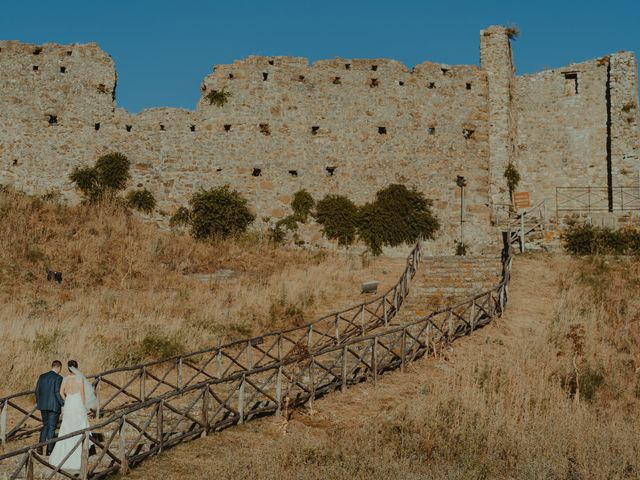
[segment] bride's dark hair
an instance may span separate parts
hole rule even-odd
[[[72,368],[78,368],[78,364],[77,361],[73,360],[69,360],[67,364],[70,371],[71,369]]]

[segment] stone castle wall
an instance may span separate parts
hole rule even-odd
[[[522,188],[531,191],[534,199],[553,198],[555,186],[607,182],[607,138],[611,138],[612,173],[618,183],[633,179],[624,171],[637,171],[637,66],[633,54],[623,53],[586,63],[523,77],[514,77],[510,42],[503,27],[492,27],[481,32],[481,67],[423,63],[410,70],[398,62],[384,59],[335,59],[308,64],[307,59],[287,57],[252,57],[227,65],[219,65],[202,83],[200,100],[195,111],[170,108],[149,109],[134,115],[115,107],[116,75],[112,59],[95,45],[31,45],[0,41],[0,182],[34,193],[55,189],[72,199],[77,198],[67,176],[76,165],[91,165],[100,154],[121,150],[132,161],[132,188],[146,187],[156,195],[161,210],[171,213],[198,189],[227,184],[244,192],[261,222],[266,217],[276,219],[288,214],[291,194],[304,187],[318,200],[328,193],[345,194],[360,204],[373,199],[375,192],[391,183],[404,183],[424,191],[444,224],[440,240],[451,248],[459,228],[460,192],[455,183],[457,174],[467,178],[465,235],[475,250],[493,239],[497,212],[509,201],[502,172],[509,161],[515,161],[523,176]],[[232,95],[223,107],[208,104],[206,93],[223,88]],[[565,72],[578,72],[578,94],[567,94]],[[635,101],[636,108],[623,113],[621,107]]]

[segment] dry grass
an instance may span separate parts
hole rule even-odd
[[[442,359],[425,359],[415,364],[411,373],[385,375],[376,388],[368,383],[314,403],[314,412],[300,412],[283,428],[282,419],[265,419],[187,444],[165,453],[134,472],[131,479],[165,478],[278,479],[389,479],[564,479],[568,480],[640,478],[640,384],[636,368],[640,367],[639,346],[640,299],[637,295],[640,273],[638,262],[611,260],[579,261],[561,257],[516,258],[511,303],[506,317],[454,345]],[[576,392],[576,370],[580,391]]]
[[[404,267],[403,259],[376,259],[364,261],[356,254],[275,248],[255,236],[210,243],[197,242],[183,234],[160,230],[113,205],[68,207],[53,200],[42,200],[6,190],[0,193],[0,330],[0,394],[30,388],[37,374],[47,368],[52,359],[77,359],[84,370],[90,374],[107,368],[196,349],[256,333],[310,321],[320,314],[358,302],[360,282],[377,277],[385,286],[395,282]],[[60,270],[64,276],[62,285],[46,282],[46,269]],[[197,279],[226,269],[236,272],[231,278]]]

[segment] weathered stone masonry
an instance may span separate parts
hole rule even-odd
[[[132,160],[132,187],[144,186],[156,194],[161,209],[170,213],[197,189],[226,184],[243,191],[255,208],[259,220],[287,215],[292,193],[304,187],[318,199],[329,193],[345,194],[357,202],[370,201],[377,190],[395,181],[419,188],[434,200],[435,209],[443,221],[442,241],[451,243],[459,229],[459,190],[454,183],[457,174],[467,177],[466,235],[476,250],[493,237],[492,227],[509,201],[502,172],[509,161],[515,162],[522,175],[522,189],[531,191],[534,201],[554,197],[556,185],[624,185],[637,183],[638,160],[637,67],[634,55],[625,52],[556,70],[520,77],[514,75],[510,41],[503,27],[491,27],[481,32],[481,67],[423,63],[410,70],[396,61],[383,59],[334,59],[309,64],[305,58],[279,57],[252,57],[227,65],[219,65],[201,84],[202,95],[195,111],[170,108],[149,109],[134,115],[115,107],[117,77],[112,59],[95,45],[33,45],[0,41],[0,182],[33,193],[58,190],[71,199],[77,198],[67,177],[75,165],[91,165],[100,154],[120,150]],[[207,92],[224,88],[232,95],[223,108],[208,104]]]

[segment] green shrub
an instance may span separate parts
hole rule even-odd
[[[182,226],[186,226],[190,224],[191,219],[191,215],[189,209],[183,206],[180,206],[170,219],[170,227]]]
[[[213,89],[207,94],[205,98],[209,100],[209,105],[215,105],[221,107],[225,105],[228,101],[231,96],[231,92],[226,92],[224,88],[220,89],[222,90],[217,90]]]
[[[225,237],[244,232],[256,217],[248,210],[247,201],[237,190],[230,190],[229,185],[196,192],[190,200],[191,210],[189,216],[192,235],[198,239],[203,239],[218,236]]]
[[[150,191],[146,189],[140,190],[133,190],[128,193],[126,198],[127,200],[127,205],[131,208],[133,208],[148,214],[152,212],[156,205],[156,200],[154,196]]]
[[[316,204],[316,219],[323,227],[324,234],[330,239],[337,240],[339,244],[344,246],[352,244],[356,239],[359,216],[358,208],[351,200],[344,196],[338,195],[327,195]]]
[[[303,189],[298,191],[294,195],[293,200],[291,205],[294,213],[295,218],[302,223],[306,223],[309,215],[311,215],[313,209],[315,205],[315,201],[311,195],[305,190]]]
[[[580,225],[574,224],[569,226],[562,236],[565,250],[570,254],[579,256],[605,254],[614,255],[625,255],[629,254],[640,255],[640,231],[632,229],[626,229],[614,230],[607,228],[597,227],[587,224]]]
[[[157,332],[148,332],[141,343],[139,352],[143,359],[160,359],[175,356],[184,353],[185,349],[184,345],[179,340]]]
[[[455,255],[460,256],[466,256],[467,252],[467,245],[462,242],[458,241],[457,240],[456,245]]]
[[[505,169],[504,174],[504,178],[506,179],[507,185],[509,192],[511,198],[513,193],[516,189],[520,181],[521,177],[518,171],[513,163],[509,161],[509,163]]]
[[[380,255],[383,246],[397,246],[413,242],[420,238],[431,239],[439,227],[439,223],[436,217],[431,213],[431,201],[425,198],[423,194],[415,189],[408,190],[405,185],[393,184],[376,193],[376,200],[361,207],[358,218],[358,230],[359,236],[371,250],[374,255]]]
[[[76,167],[69,176],[70,180],[74,182],[87,201],[94,202],[99,200],[107,196],[113,197],[119,191],[124,189],[130,177],[129,171],[130,163],[127,157],[123,153],[114,152],[100,157],[96,162],[94,167]]]
[[[509,39],[509,40],[513,40],[517,39],[520,35],[520,30],[518,26],[514,24],[511,25],[505,28],[505,31]]]

